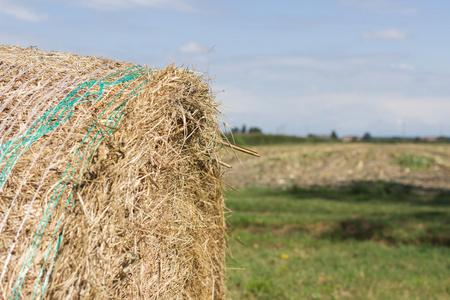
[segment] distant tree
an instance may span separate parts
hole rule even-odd
[[[443,136],[439,136],[437,139],[438,142],[444,143],[448,143],[450,140],[448,137]]]
[[[367,132],[363,135],[362,140],[366,142],[367,142],[371,140],[372,138],[369,132]]]
[[[262,133],[262,130],[260,128],[256,127],[252,127],[249,129],[249,133],[260,133],[258,134]]]
[[[335,131],[333,130],[330,136],[331,139],[336,140],[338,139],[338,137]]]
[[[245,134],[246,132],[246,127],[245,123],[242,127],[241,133]]]
[[[232,128],[231,132],[234,134],[238,134],[239,132],[239,128]]]

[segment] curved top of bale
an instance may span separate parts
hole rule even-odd
[[[225,227],[223,214],[222,177],[218,152],[222,145],[218,107],[206,82],[191,71],[170,66],[162,71],[106,59],[15,47],[0,46],[0,240],[0,293],[5,298],[91,298],[200,299],[223,298],[225,293],[223,278],[224,240]]]

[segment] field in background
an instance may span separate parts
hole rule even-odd
[[[243,133],[225,134],[226,139],[239,146],[257,146],[268,145],[293,144],[324,143],[339,143],[343,141],[338,137],[310,135],[306,137],[293,136],[278,134],[248,133],[242,134]],[[353,142],[361,142],[386,143],[441,143],[439,144],[450,143],[450,138],[442,136],[437,138],[423,138],[417,137],[413,138],[407,137],[370,137],[370,134],[368,137],[346,137],[347,142],[349,138]]]
[[[230,299],[448,299],[450,294],[450,196],[448,176],[449,170],[450,147],[445,145],[420,145],[323,144],[319,145],[264,146],[255,149],[263,155],[260,159],[238,155],[246,169],[242,169],[236,156],[227,161],[235,167],[228,179],[232,186],[239,187],[240,192],[228,192],[227,205],[231,212],[228,217],[229,226],[236,237],[228,239],[233,255],[228,258],[227,265],[228,286]]]
[[[284,188],[292,186],[338,186],[357,181],[371,182],[376,181],[395,182],[404,184],[429,188],[450,188],[450,144],[388,144],[356,143],[352,144],[338,143],[320,144],[257,146],[251,148],[261,154],[261,158],[252,157],[238,153],[234,156],[231,152],[227,163],[233,167],[228,173],[226,180],[232,187],[255,186],[262,186],[278,188]]]
[[[239,146],[254,146],[269,145],[292,144],[297,144],[320,143],[335,143],[340,141],[332,139],[326,139],[312,136],[308,137],[302,137],[283,135],[259,134],[255,134],[227,134],[226,139]]]

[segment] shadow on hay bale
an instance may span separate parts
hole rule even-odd
[[[219,151],[223,145],[219,123],[217,106],[206,83],[190,71],[173,67],[157,70],[104,59],[13,47],[0,46],[0,272],[1,298],[104,299],[114,298],[145,299],[222,299],[225,293],[223,274],[225,231]]]

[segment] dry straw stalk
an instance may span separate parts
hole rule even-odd
[[[116,299],[222,299],[225,294],[223,275],[225,222],[219,150],[223,147],[219,125],[219,111],[207,83],[190,71],[170,66],[163,71],[105,59],[14,47],[0,46],[0,299]]]

